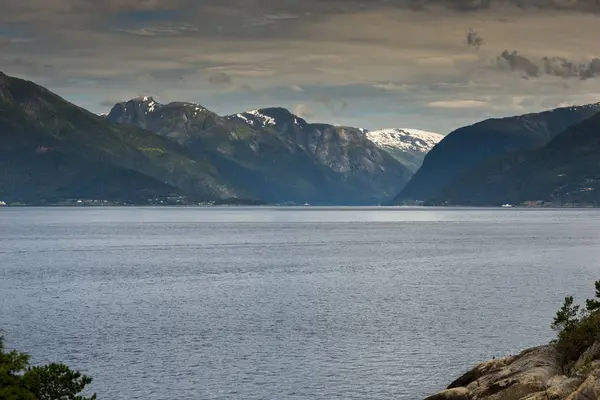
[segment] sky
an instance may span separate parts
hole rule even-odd
[[[499,117],[600,101],[600,0],[2,0],[0,19],[0,72],[32,80],[92,112],[108,112],[116,102],[148,94],[160,102],[193,101],[222,115],[271,106],[284,106],[307,120],[373,129],[393,127],[417,128],[443,133],[489,117]]]

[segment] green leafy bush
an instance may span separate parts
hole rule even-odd
[[[29,355],[16,351],[6,352],[3,343],[3,337],[0,335],[0,399],[5,400],[96,400],[96,395],[86,397],[80,394],[93,379],[76,371],[72,371],[64,364],[52,364],[41,366],[29,366]]]
[[[562,364],[564,368],[568,370],[578,359],[594,342],[600,338],[600,281],[595,281],[596,293],[595,298],[586,300],[586,309],[580,309],[580,306],[574,304],[574,300],[572,296],[566,296],[563,305],[556,315],[552,324],[552,328],[558,331],[558,336],[556,341],[554,342]]]

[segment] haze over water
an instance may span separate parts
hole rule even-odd
[[[592,282],[599,278],[600,212],[596,210],[353,208],[231,208],[8,208],[0,210],[0,322],[8,347],[28,352],[36,363],[60,361],[94,376],[92,388],[103,399],[119,400],[206,399],[418,399],[439,390],[478,361],[515,353],[524,348],[548,342],[554,334],[548,326],[566,294],[591,297]]]

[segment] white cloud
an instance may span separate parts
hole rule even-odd
[[[292,112],[296,115],[300,117],[305,119],[309,119],[313,117],[315,114],[311,108],[308,105],[301,103],[294,105]]]
[[[115,30],[118,32],[126,33],[131,35],[144,36],[176,36],[199,31],[198,27],[188,24],[163,24],[159,25],[150,25],[120,29]]]
[[[413,86],[405,84],[400,84],[400,85],[393,83],[389,82],[387,83],[378,83],[373,85],[374,88],[381,89],[387,91],[399,91],[401,92],[406,91],[412,88]]]
[[[431,108],[459,109],[480,108],[487,108],[491,105],[486,101],[474,100],[449,100],[447,101],[438,101],[430,102],[426,105]]]

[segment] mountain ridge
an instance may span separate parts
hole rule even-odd
[[[398,194],[392,203],[399,204],[408,201],[428,201],[438,197],[443,189],[464,174],[484,163],[507,154],[533,149],[545,145],[555,136],[568,127],[582,121],[600,111],[600,102],[581,106],[564,107],[541,112],[509,117],[490,119],[457,129],[446,136],[425,156],[423,164],[403,190]]]
[[[507,155],[484,164],[477,170],[471,171],[443,190],[441,194],[434,202],[439,203],[473,205],[492,205],[500,203],[561,206],[568,205],[587,205],[596,206],[600,205],[600,164],[597,160],[597,156],[600,152],[600,112],[587,119],[566,129],[555,137],[545,146],[535,149]]]
[[[186,149],[151,132],[132,127],[115,124],[67,101],[49,90],[32,82],[2,74],[0,78],[0,150],[3,168],[0,175],[1,196],[12,201],[29,202],[41,199],[55,201],[63,197],[114,196],[118,193],[121,201],[133,196],[139,202],[146,196],[186,195],[208,200],[225,199],[247,193],[243,187],[235,187],[222,180],[215,169],[206,159],[190,157]],[[104,182],[106,190],[84,190],[87,182]],[[128,179],[119,183],[119,179],[108,180],[110,176],[121,176]],[[138,188],[141,193],[134,193],[131,188]]]
[[[107,118],[115,122],[143,127],[177,142],[187,148],[191,153],[205,156],[229,176],[244,182],[256,190],[258,196],[274,203],[349,204],[378,204],[388,200],[406,183],[412,174],[404,165],[370,141],[364,132],[356,128],[335,126],[321,123],[310,123],[286,109],[279,107],[262,108],[225,116],[221,116],[199,105],[192,103],[173,102],[165,105],[154,105],[150,99],[132,99],[115,105]]]

